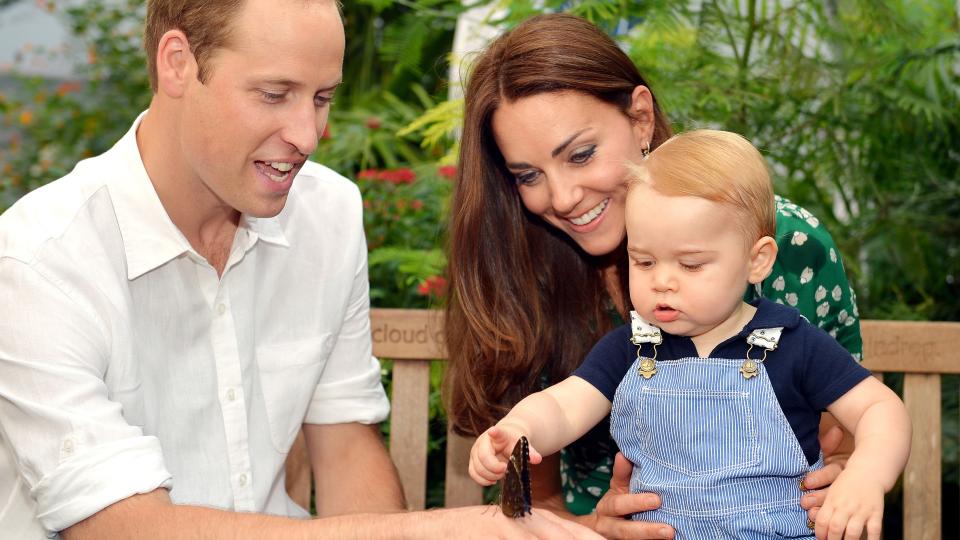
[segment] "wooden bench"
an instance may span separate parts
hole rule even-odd
[[[904,537],[913,540],[940,540],[941,533],[941,375],[960,373],[960,323],[940,322],[870,321],[862,321],[866,367],[877,373],[904,373],[903,397],[913,422],[912,452],[903,477],[904,511]],[[390,445],[390,453],[398,468],[409,508],[422,510],[425,506],[428,432],[430,361],[444,358],[441,312],[430,310],[373,309],[371,316],[374,355],[394,360]],[[468,453],[473,439],[456,435],[448,430],[445,472],[444,506],[451,507],[482,503],[482,490],[466,474]],[[287,465],[287,490],[298,503],[309,509],[311,478],[302,439],[298,438]]]

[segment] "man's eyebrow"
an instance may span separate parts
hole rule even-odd
[[[585,128],[576,132],[569,137],[563,142],[559,145],[551,152],[551,156],[555,157],[558,155],[581,134],[590,128]]]
[[[304,86],[302,82],[284,78],[268,78],[260,80],[260,83],[291,88],[295,88]],[[342,82],[342,78],[329,86],[316,90],[320,92],[334,91]]]

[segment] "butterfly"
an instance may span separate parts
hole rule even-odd
[[[510,457],[507,470],[501,485],[500,504],[502,512],[507,516],[513,518],[519,518],[531,513],[531,488],[529,466],[529,443],[526,437],[521,436],[515,445]]]

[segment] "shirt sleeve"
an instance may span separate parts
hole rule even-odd
[[[612,403],[617,387],[636,358],[636,346],[629,341],[631,334],[631,329],[629,325],[624,325],[614,329],[604,336],[591,350],[582,364],[571,374],[585,380],[599,390]]]
[[[756,290],[747,291],[750,297],[762,296],[771,300],[797,308],[803,316],[815,326],[822,329],[837,340],[858,361],[862,359],[863,346],[855,295],[847,279],[840,254],[833,239],[817,218],[803,208],[780,196],[776,197],[778,254],[770,275]]]
[[[807,324],[802,324],[801,330],[804,334],[804,347],[802,359],[801,390],[814,410],[823,410],[856,385],[870,376],[870,372],[853,359],[847,351],[822,330]]]
[[[384,421],[389,414],[390,404],[381,382],[381,368],[378,360],[373,356],[370,329],[370,310],[366,244],[363,231],[359,190],[354,189],[355,193],[350,206],[356,209],[353,240],[354,255],[354,274],[343,322],[337,335],[335,344],[313,396],[304,421],[313,424],[328,424],[352,422],[370,424]]]
[[[159,440],[126,423],[119,403],[112,401],[104,380],[111,352],[106,325],[95,311],[78,302],[71,284],[20,261],[0,258],[0,333],[0,443],[8,445],[16,461],[16,468],[36,502],[37,517],[46,530],[59,531],[81,521],[113,503],[139,493],[147,493],[159,487],[171,487],[171,476],[165,467]]]

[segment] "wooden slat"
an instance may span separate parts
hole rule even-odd
[[[390,454],[398,469],[409,510],[419,510],[424,508],[426,487],[426,470],[429,416],[428,406],[430,365],[428,361],[406,361],[395,361],[393,368],[392,383],[393,388],[390,433]]]
[[[371,333],[373,341],[373,354],[378,357],[397,359],[440,359],[446,357],[446,350],[443,344],[442,323],[443,311],[435,310],[409,309],[388,309],[380,308],[371,310]]]
[[[860,323],[864,342],[864,365],[873,371],[953,374],[960,373],[960,363],[957,358],[960,347],[960,323],[952,322],[926,322],[865,320]]]
[[[456,507],[476,505],[482,504],[482,487],[469,477],[468,472],[469,453],[476,437],[465,437],[458,435],[448,428],[445,475],[445,490],[444,507]]]
[[[908,374],[904,378],[904,400],[913,425],[911,454],[904,473],[904,538],[912,540],[939,540],[941,536],[941,393],[940,375]]]

